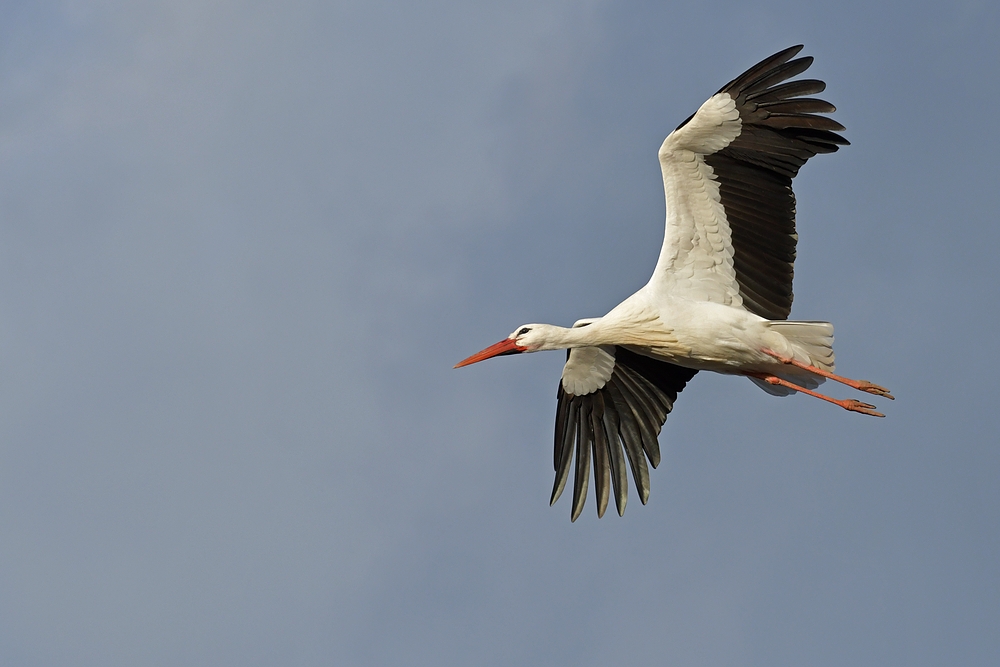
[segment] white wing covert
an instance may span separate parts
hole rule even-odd
[[[667,210],[664,243],[649,286],[690,299],[739,306],[768,319],[787,319],[791,307],[793,267],[797,237],[795,230],[795,201],[790,182],[800,168],[813,154],[833,152],[848,142],[836,132],[845,128],[829,117],[814,115],[836,111],[829,102],[800,96],[824,91],[824,82],[810,79],[781,83],[805,71],[813,61],[810,56],[791,60],[802,48],[800,44],[765,59],[722,88],[666,138],[659,151]]]

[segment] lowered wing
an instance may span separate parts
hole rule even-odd
[[[649,475],[646,460],[655,468],[661,462],[657,437],[679,393],[697,371],[636,354],[620,346],[601,346],[569,349],[557,396],[554,453],[555,479],[550,504],[554,504],[563,492],[575,458],[575,471],[571,519],[575,521],[582,511],[588,491],[591,458],[593,460],[598,516],[604,515],[612,488],[619,516],[624,513],[628,495],[627,462],[642,503],[646,504],[649,494]]]

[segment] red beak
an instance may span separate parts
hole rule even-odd
[[[517,345],[513,339],[507,338],[469,357],[455,365],[454,368],[459,368],[494,357],[525,352],[527,348]]]

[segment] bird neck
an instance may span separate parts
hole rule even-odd
[[[539,350],[553,350],[615,344],[614,333],[602,324],[601,320],[597,320],[587,326],[568,328],[548,324],[544,343]]]
[[[674,335],[672,329],[664,326],[656,312],[648,309],[627,309],[620,312],[613,312],[584,326],[569,328],[547,325],[544,342],[537,350],[550,350],[607,345],[620,345],[644,348],[656,348],[673,349],[677,347],[678,341]]]

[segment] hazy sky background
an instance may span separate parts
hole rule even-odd
[[[1000,663],[1000,438],[998,328],[1000,13],[997,3],[726,2],[110,2],[0,3],[0,663],[6,666],[339,665],[992,665]],[[664,136],[724,83],[767,54],[803,41],[853,146],[810,162],[797,180],[800,240],[794,318],[834,321],[839,370],[889,386],[898,401],[875,400],[889,417],[872,420],[802,396],[774,399],[744,380],[700,374],[683,393],[660,438],[665,454],[645,508],[633,495],[625,516],[597,520],[592,499],[575,525],[566,498],[550,509],[552,423],[562,353],[505,358],[455,372],[451,365],[532,320],[563,324],[603,313],[646,281],[661,243],[663,202],[656,151]]]

